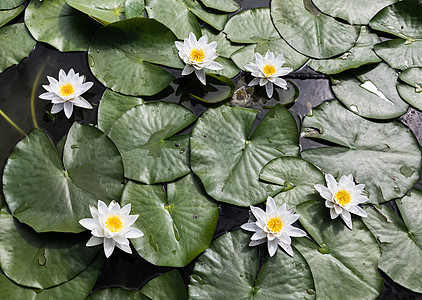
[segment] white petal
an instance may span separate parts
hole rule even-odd
[[[271,82],[267,82],[266,86],[265,84],[267,96],[270,98],[272,98],[273,94],[273,83]]]
[[[284,89],[287,89],[287,83],[284,79],[280,78],[276,78],[274,82],[274,84]]]
[[[252,240],[249,244],[249,246],[256,246],[264,243],[268,240],[265,238],[258,240]]]
[[[131,210],[131,203],[130,203],[126,205],[121,209],[121,214],[124,215],[129,215],[129,214]]]
[[[263,238],[267,238],[267,234],[262,230],[259,230],[257,231],[252,235],[251,240],[258,240]]]
[[[40,95],[39,96],[40,99],[47,100],[51,101],[55,96],[56,98],[56,94],[52,92],[47,92],[45,93],[44,93]]]
[[[255,78],[247,85],[250,86],[254,86],[259,84],[259,80],[261,80],[259,78]]]
[[[199,44],[207,44],[208,42],[208,38],[205,34],[204,36],[201,36],[198,41]]]
[[[257,220],[267,219],[266,218],[266,214],[261,208],[252,206],[250,207],[251,211]]]
[[[104,230],[100,225],[99,227],[95,227],[91,232],[92,235],[95,236],[99,237],[103,237],[105,236],[104,231]]]
[[[289,231],[288,233],[290,236],[297,237],[302,237],[306,236],[306,232],[299,228],[295,227],[292,226]]]
[[[96,208],[92,205],[89,206],[91,214],[94,219],[98,219],[98,212],[97,208]]]
[[[334,208],[334,203],[332,201],[328,200],[325,201],[325,206],[328,208]]]
[[[342,213],[341,215],[340,215],[343,220],[349,229],[352,229],[352,221],[351,219],[349,220],[346,219],[343,215]]]
[[[259,228],[256,224],[256,222],[249,222],[251,223],[246,223],[240,226],[243,230],[254,232],[258,230]]]
[[[67,77],[66,74],[63,69],[60,69],[59,74],[59,82],[63,83],[65,82],[67,78],[65,77]]]
[[[291,238],[286,233],[282,233],[278,239],[278,240],[288,244],[292,243],[291,242]]]
[[[116,243],[116,246],[123,251],[127,253],[132,254],[132,251],[129,245],[125,245]]]
[[[100,200],[98,200],[98,205],[97,203],[98,210],[98,214],[100,215],[104,215],[108,213],[109,212],[108,209],[107,205],[102,201]]]
[[[104,249],[105,255],[108,259],[110,257],[114,250],[115,244],[114,240],[109,238],[104,238]]]
[[[342,218],[349,221],[350,219],[351,221],[351,216],[349,212],[350,211],[348,211],[344,209],[343,208],[342,217]]]
[[[191,74],[195,69],[192,65],[188,64],[186,64],[183,70],[181,75],[183,76]]]
[[[56,96],[50,101],[54,104],[59,103],[64,104],[64,100],[61,98],[57,96]]]
[[[90,218],[86,218],[79,220],[80,225],[81,225],[85,228],[89,230],[93,230],[95,228],[99,226],[98,220],[97,220]]]
[[[195,73],[198,78],[203,85],[206,85],[206,81],[205,72],[202,68],[202,70],[195,70]]]
[[[367,214],[361,207],[357,206],[353,206],[353,205],[349,208],[349,212],[350,212],[359,216],[363,217],[367,217]]]
[[[300,215],[296,214],[292,214],[288,216],[286,222],[290,224],[294,223],[296,221],[300,218]]]
[[[285,203],[284,203],[279,207],[278,211],[278,214],[281,215],[286,213],[287,211],[287,207]]]
[[[337,204],[334,204],[334,207],[335,211],[337,214],[341,214],[343,210],[343,208]]]
[[[342,176],[341,177],[339,181],[339,184],[337,184],[341,187],[346,187],[350,181],[348,177],[344,175]]]
[[[132,227],[126,234],[126,237],[129,238],[138,238],[143,236],[145,234],[142,231],[136,228]]]
[[[120,204],[117,202],[113,200],[109,203],[108,209],[110,213],[115,214],[120,213]]]
[[[370,200],[365,196],[360,196],[355,200],[356,204],[359,204],[364,203]]]
[[[116,235],[117,236],[113,236],[113,240],[117,243],[122,245],[126,245],[128,246],[129,244],[129,240],[125,237],[124,236]]]
[[[259,85],[261,86],[265,86],[263,85],[267,84],[268,80],[267,78],[260,78]]]
[[[75,76],[75,72],[74,72],[73,68],[71,68],[68,73],[68,76],[71,77]]]
[[[99,245],[103,243],[104,238],[100,238],[95,236],[92,236],[88,241],[86,244],[87,247]]]
[[[259,71],[259,69],[257,65],[253,63],[252,63],[245,65],[244,68],[249,71],[251,72],[258,71]]]
[[[223,67],[220,63],[213,61],[207,66],[208,69],[215,70],[219,70],[223,69]]]
[[[332,209],[331,207],[330,212],[331,219],[334,219],[338,217],[338,215],[333,207]]]
[[[283,250],[285,250],[285,252],[289,255],[293,257],[293,251],[290,244],[286,244],[280,241],[279,243],[278,243]]]
[[[275,74],[272,75],[274,76],[284,76],[292,72],[293,70],[293,69],[286,67],[282,68],[279,68]]]
[[[78,91],[79,94],[83,94],[84,93],[92,87],[94,83],[92,82],[87,82],[83,83],[83,84],[79,86]]]
[[[130,215],[126,217],[125,222],[125,226],[129,227],[130,226],[138,219],[139,215],[137,214],[135,215]]]
[[[277,60],[275,61],[283,61],[284,57],[283,54],[279,54],[275,59]]]
[[[278,243],[276,239],[275,239],[271,241],[268,241],[268,251],[271,258],[274,254],[275,254],[277,249]]]
[[[55,103],[57,104],[53,104],[51,111],[52,115],[53,114],[60,112],[62,109],[63,111],[64,105],[64,103]]]
[[[337,188],[337,183],[334,177],[330,174],[326,174],[325,177],[327,184],[328,190],[329,188],[332,192],[335,191]]]
[[[81,97],[77,97],[72,101],[73,103],[73,104],[79,107],[85,108],[87,109],[91,109],[93,108],[91,104],[88,101]]]
[[[266,209],[266,213],[272,215],[278,214],[277,213],[277,208],[273,198],[269,196],[267,198]]]
[[[184,46],[184,44],[178,41],[175,41],[176,48],[177,48],[179,52],[183,52]]]
[[[69,119],[71,116],[73,112],[73,103],[71,102],[65,102],[64,104],[64,108],[65,116]]]

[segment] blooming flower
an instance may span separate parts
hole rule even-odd
[[[46,76],[50,84],[48,85],[43,85],[43,88],[48,91],[39,96],[40,99],[48,100],[52,102],[53,104],[51,111],[52,114],[57,113],[64,109],[65,115],[69,119],[73,112],[73,105],[75,105],[84,108],[92,109],[91,104],[82,97],[80,96],[93,86],[93,82],[84,82],[84,76],[79,76],[79,73],[75,73],[71,68],[67,75],[62,68],[59,72],[59,78],[58,82],[54,77]]]
[[[314,187],[326,201],[325,202],[325,206],[330,209],[330,214],[332,219],[338,218],[339,214],[348,227],[352,229],[351,213],[358,215],[362,217],[367,217],[367,213],[357,204],[363,203],[369,200],[365,195],[363,195],[364,184],[355,185],[351,174],[347,176],[343,175],[338,184],[334,177],[330,174],[326,174],[325,176],[327,187],[317,183]]]
[[[261,86],[265,86],[268,97],[271,98],[273,94],[273,84],[274,84],[284,89],[287,89],[287,82],[283,79],[278,77],[284,76],[293,71],[293,69],[286,67],[281,67],[284,63],[283,59],[283,55],[281,54],[274,58],[274,53],[268,50],[263,58],[260,53],[255,53],[256,63],[250,62],[250,64],[244,65],[245,69],[251,72],[252,76],[256,77],[249,84],[249,86],[253,86],[258,84]]]
[[[241,226],[242,229],[255,232],[252,236],[249,246],[255,246],[263,243],[267,240],[269,255],[273,256],[277,249],[277,245],[284,249],[290,256],[293,256],[293,252],[291,246],[291,240],[290,236],[297,237],[301,237],[306,236],[306,233],[302,230],[291,225],[293,223],[299,218],[299,214],[294,214],[286,209],[286,203],[277,209],[273,198],[269,196],[267,200],[266,213],[261,208],[250,206],[251,210],[257,221],[246,223]]]
[[[182,72],[182,75],[186,75],[191,74],[194,70],[196,75],[202,84],[206,85],[206,80],[204,68],[207,68],[213,70],[218,70],[223,69],[223,66],[219,63],[213,60],[219,56],[216,52],[217,43],[218,42],[214,41],[208,44],[208,36],[202,36],[197,42],[195,34],[191,32],[189,35],[189,38],[185,38],[183,43],[176,41],[175,44],[178,50],[179,57],[183,60],[186,65]]]
[[[128,238],[135,238],[142,237],[144,234],[138,229],[130,226],[137,220],[139,215],[129,215],[131,208],[131,204],[127,204],[121,209],[119,204],[113,201],[108,206],[100,200],[98,202],[98,209],[90,205],[91,214],[93,218],[86,218],[79,221],[81,225],[91,231],[92,236],[87,242],[86,246],[95,246],[103,243],[105,254],[107,258],[113,253],[115,246],[128,253],[132,253]]]

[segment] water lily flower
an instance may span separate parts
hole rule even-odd
[[[350,229],[352,229],[351,213],[355,214],[362,217],[367,217],[367,213],[360,207],[357,205],[368,201],[369,199],[363,194],[365,185],[361,184],[355,185],[351,174],[347,176],[343,175],[338,183],[331,174],[326,174],[325,176],[327,187],[316,183],[315,188],[325,200],[325,206],[330,209],[330,214],[332,219],[336,218],[340,215],[343,220]]]
[[[73,112],[73,106],[75,105],[83,108],[92,109],[91,104],[81,96],[84,93],[93,86],[93,82],[84,82],[84,76],[79,76],[79,73],[75,73],[71,68],[67,75],[62,68],[59,72],[59,78],[58,82],[54,77],[46,76],[50,84],[48,85],[43,85],[43,88],[48,91],[39,96],[40,99],[52,101],[53,105],[51,111],[52,115],[63,110],[67,118],[70,118]]]
[[[214,61],[219,55],[216,51],[217,44],[216,40],[208,44],[208,36],[203,36],[197,41],[195,34],[191,32],[189,35],[189,38],[185,38],[183,43],[176,41],[175,44],[178,50],[179,57],[183,60],[186,65],[182,71],[182,75],[186,75],[191,74],[194,70],[196,75],[202,84],[206,85],[205,68],[213,70],[220,70],[224,67],[219,63]]]
[[[255,53],[256,63],[251,62],[243,67],[251,72],[252,76],[256,77],[249,83],[249,87],[250,86],[258,85],[263,86],[265,85],[267,95],[270,99],[273,94],[273,84],[274,84],[284,89],[287,89],[287,82],[283,79],[278,77],[284,76],[293,71],[293,69],[288,67],[281,67],[284,63],[283,59],[283,55],[281,54],[274,58],[274,53],[268,50],[263,58],[260,53]]]
[[[301,237],[306,236],[306,232],[291,225],[293,223],[301,217],[286,209],[286,203],[277,209],[273,198],[269,196],[267,199],[267,204],[265,213],[261,208],[250,206],[251,210],[256,219],[256,222],[249,222],[242,225],[241,228],[245,230],[255,232],[252,236],[249,246],[255,246],[263,243],[267,240],[269,254],[271,257],[275,254],[278,245],[283,249],[291,256],[293,256],[293,252],[291,246],[291,236],[296,237]]]
[[[119,204],[114,201],[111,202],[108,207],[103,201],[99,200],[98,203],[98,209],[90,205],[90,209],[92,218],[81,219],[79,223],[84,227],[91,231],[92,236],[87,242],[86,246],[94,246],[103,244],[105,254],[108,259],[113,252],[115,246],[128,253],[132,254],[128,238],[138,238],[144,236],[143,232],[136,228],[131,227],[137,219],[139,215],[129,215],[131,208],[131,204],[127,204],[121,209]]]

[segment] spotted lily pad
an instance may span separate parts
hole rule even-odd
[[[234,12],[240,9],[240,5],[234,0],[202,0],[202,3],[206,6],[210,8],[226,12]]]
[[[24,6],[19,6],[13,9],[5,10],[0,11],[0,27],[4,26],[6,24],[10,21],[12,20],[20,14],[25,8]]]
[[[325,172],[338,176],[352,174],[356,182],[365,184],[365,189],[369,194],[370,203],[381,203],[404,195],[418,180],[421,168],[421,152],[414,136],[402,123],[395,121],[384,123],[372,122],[362,118],[344,108],[336,101],[328,101],[313,110],[313,117],[306,116],[303,123],[302,135],[306,137],[318,138],[336,144],[332,146],[313,149],[302,152],[302,157],[320,168]]]
[[[146,235],[142,238],[131,240],[134,247],[143,258],[156,265],[181,267],[186,265],[200,253],[209,247],[218,218],[218,205],[209,198],[203,190],[201,183],[192,175],[188,175],[176,181],[168,184],[166,192],[161,185],[145,185],[129,182],[126,186],[122,196],[122,204],[132,203],[132,214],[140,214],[134,225]]]
[[[66,3],[72,7],[92,17],[104,25],[121,20],[125,18],[125,4],[126,0],[92,0],[88,1],[82,0],[66,0]]]
[[[411,105],[417,109],[422,110],[422,68],[409,68],[400,74],[399,78],[407,84],[398,84],[397,87],[398,92],[403,99]]]
[[[175,300],[185,300],[188,298],[184,282],[180,274],[177,270],[172,270],[172,271],[162,274],[150,280],[147,284],[143,286],[140,292],[154,300],[168,299]]]
[[[27,0],[4,0],[0,1],[0,10],[7,10],[15,8],[20,5],[24,3]]]
[[[201,179],[208,194],[217,200],[242,206],[248,206],[265,201],[268,196],[277,194],[283,187],[266,183],[259,180],[259,172],[267,162],[277,157],[298,155],[298,134],[295,119],[285,108],[278,104],[271,109],[252,133],[252,129],[258,112],[253,110],[222,105],[216,108],[210,108],[201,116],[193,129],[191,136],[191,168]]]
[[[13,215],[20,221],[29,225],[38,232],[54,231],[67,232],[80,232],[85,229],[79,224],[79,220],[90,215],[89,204],[96,205],[99,198],[107,203],[113,200],[119,200],[123,186],[123,166],[119,152],[109,138],[96,128],[85,125],[74,123],[68,134],[63,153],[63,165],[59,158],[59,155],[47,136],[42,131],[35,129],[25,138],[17,144],[6,164],[3,177],[3,189],[6,201]]]
[[[116,145],[120,152],[123,160],[125,177],[149,184],[160,182],[171,181],[189,173],[188,154],[189,135],[185,134],[179,135],[175,134],[194,122],[197,118],[187,109],[174,103],[157,102],[134,107],[119,117],[110,129],[109,136]]]

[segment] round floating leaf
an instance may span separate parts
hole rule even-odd
[[[209,10],[203,4],[196,0],[183,0],[188,10],[190,11],[203,21],[208,24],[210,25],[219,31],[223,29],[228,17],[228,14],[218,14],[209,12]]]
[[[380,250],[376,241],[368,229],[358,217],[352,217],[353,230],[349,230],[340,218],[332,220],[329,214],[329,209],[325,207],[323,199],[316,201],[310,201],[303,203],[296,207],[297,213],[301,215],[299,220],[315,241],[305,238],[295,238],[293,243],[297,250],[302,254],[309,266],[313,276],[315,285],[316,299],[328,299],[335,298],[340,295],[345,299],[375,299],[379,294],[383,285],[383,280],[378,273],[377,265],[380,254]]]
[[[89,203],[96,206],[99,198],[107,203],[113,200],[119,200],[122,191],[123,169],[120,154],[109,138],[96,128],[85,125],[74,123],[68,134],[63,155],[63,166],[56,150],[44,132],[35,129],[15,147],[4,169],[3,184],[5,199],[13,215],[22,222],[28,224],[38,232],[54,231],[69,232],[79,232],[86,230],[79,224],[79,220],[90,216]]]
[[[184,282],[180,274],[177,270],[172,270],[172,271],[162,274],[156,277],[143,286],[140,292],[154,300],[168,299],[175,300],[187,300],[187,294]]]
[[[234,12],[240,9],[240,5],[234,0],[202,0],[202,3],[206,6],[210,8],[226,12]]]
[[[181,267],[186,265],[209,246],[215,229],[218,217],[218,205],[209,198],[203,190],[200,182],[192,175],[188,175],[167,185],[167,194],[161,185],[143,185],[131,182],[127,184],[122,196],[122,206],[131,202],[133,214],[140,214],[135,224],[145,235],[143,238],[133,239],[132,244],[141,256],[155,265]]]
[[[397,91],[396,86],[398,75],[395,70],[391,68],[385,63],[381,63],[374,67],[362,68],[348,73],[344,73],[332,76],[332,90],[339,100],[343,103],[352,111],[358,115],[365,117],[377,119],[389,119],[397,117],[407,112],[408,106],[400,97]]]
[[[88,1],[82,0],[66,0],[66,3],[72,7],[92,17],[97,20],[104,25],[121,20],[125,18],[125,4],[126,0],[92,0]]]
[[[208,38],[208,42],[216,41],[217,43],[217,48],[216,46],[217,53],[221,56],[219,57],[229,58],[236,51],[243,47],[243,46],[239,45],[235,45],[230,42],[226,37],[226,36],[223,32],[219,32],[212,29],[208,27],[204,26],[205,27],[201,27],[202,35],[206,35]]]
[[[98,29],[100,25],[91,18],[66,4],[65,0],[32,0],[27,7],[25,14],[25,23],[33,37],[38,41],[47,43],[61,51],[87,51],[89,41],[94,31]]]
[[[340,54],[349,50],[355,43],[358,37],[358,33],[353,26],[338,22],[333,18],[322,13],[315,7],[311,0],[273,0],[271,6],[271,15],[275,26],[281,35],[294,49],[303,54],[315,58],[329,58]]]
[[[400,74],[399,78],[405,82],[410,85],[398,84],[397,87],[398,92],[403,99],[411,105],[417,109],[422,110],[422,68],[409,68]]]
[[[189,156],[188,152],[189,134],[174,135],[196,120],[196,117],[187,109],[174,103],[169,103],[157,102],[134,107],[122,115],[114,124],[110,129],[109,136],[116,145],[122,156],[125,172],[125,177],[149,184],[160,182],[171,181],[189,173],[190,169],[188,164]]]
[[[277,205],[280,206],[285,203],[290,207],[315,198],[315,195],[320,195],[314,188],[314,184],[321,184],[325,185],[325,180],[323,174],[314,166],[308,162],[299,158],[291,157],[283,157],[272,160],[263,167],[260,174],[260,179],[275,184],[279,185],[284,187],[283,191],[278,194],[275,198]]]
[[[319,138],[337,144],[336,146],[313,149],[302,152],[302,157],[320,168],[325,172],[338,176],[352,174],[357,182],[365,184],[365,189],[369,194],[370,203],[381,203],[404,195],[418,180],[421,168],[421,153],[417,141],[412,133],[402,123],[395,121],[384,123],[371,122],[360,117],[345,109],[337,101],[336,100],[324,103],[313,111],[313,117],[305,117],[302,136]]]
[[[201,179],[208,194],[219,201],[244,206],[253,205],[265,201],[268,196],[277,194],[283,187],[269,184],[259,181],[259,172],[268,161],[281,156],[298,156],[298,136],[296,122],[292,115],[281,105],[277,105],[272,108],[252,133],[253,126],[258,112],[253,110],[223,105],[217,108],[209,109],[201,116],[193,129],[191,136],[191,163],[192,169]]]
[[[422,67],[422,40],[414,40],[410,41],[401,38],[387,41],[375,45],[374,49],[377,55],[387,62],[391,67],[402,70],[406,69],[410,67]]]
[[[12,9],[24,3],[27,0],[3,0],[1,1],[0,2],[0,10],[5,10]]]
[[[182,68],[185,66],[179,58],[175,44],[176,38],[170,30],[162,24],[155,20],[146,18],[134,18],[132,19],[124,20],[110,24],[97,31],[93,36],[89,49],[90,63],[91,70],[96,77],[101,82],[107,87],[117,92],[134,96],[143,95],[153,95],[159,92],[171,83],[174,78],[174,76],[154,64],[161,64],[171,67]]]
[[[2,292],[2,297],[5,299],[22,299],[31,300],[35,299],[35,298],[37,294],[32,289],[26,288],[23,287],[18,285],[9,279],[0,271],[0,288]]]
[[[4,26],[6,24],[10,21],[12,20],[20,14],[25,8],[24,6],[19,6],[13,9],[0,11],[0,27]]]
[[[35,48],[36,42],[31,36],[23,23],[19,23],[6,26],[0,29],[0,49],[2,49],[3,53],[7,53],[7,55],[0,55],[0,72],[2,72],[9,67],[19,63],[23,59],[28,56],[30,52]]]
[[[98,290],[93,293],[89,295],[88,300],[121,300],[125,299],[134,300],[150,300],[150,298],[135,290],[128,290],[121,288],[108,288],[110,289],[106,289]]]
[[[207,103],[216,103],[224,100],[232,96],[234,92],[235,88],[233,81],[226,77],[218,75],[210,74],[207,77],[207,85],[204,86],[199,80],[195,80],[190,83],[185,87],[184,91],[190,94],[194,98]]]
[[[240,230],[236,230],[217,238],[212,244],[199,258],[192,273],[189,288],[190,299],[315,299],[315,296],[307,293],[314,290],[313,280],[308,266],[299,252],[295,248],[293,257],[289,256],[279,248],[274,256],[265,260],[262,268],[258,268],[258,248],[248,246],[251,235]]]
[[[380,244],[382,254],[378,263],[378,267],[397,283],[416,292],[422,293],[422,288],[420,281],[422,274],[422,224],[420,219],[422,195],[421,191],[413,189],[410,195],[396,201],[404,221],[386,204],[381,206],[377,206],[376,209],[370,208],[366,208],[369,217],[363,220]]]
[[[223,70],[213,70],[205,68],[205,72],[208,73],[220,75],[226,77],[232,78],[236,76],[240,71],[238,67],[230,60],[226,58],[222,57],[218,57],[214,60],[219,63],[223,66]]]
[[[382,60],[377,56],[373,50],[374,44],[379,43],[379,39],[377,35],[368,30],[366,26],[362,26],[360,32],[359,37],[355,45],[350,50],[338,57],[332,59],[324,60],[311,60],[308,66],[309,66],[316,71],[327,74],[336,74],[344,71],[350,69],[359,67],[366,64],[376,63]]]
[[[145,5],[144,0],[126,0],[125,7],[125,12],[126,18],[130,18],[139,17],[143,16]]]
[[[141,98],[132,97],[119,94],[107,89],[104,93],[101,100],[98,111],[98,128],[104,132],[104,133],[108,133],[110,129],[114,123],[122,114],[130,109],[135,106],[140,105],[145,103]]]

